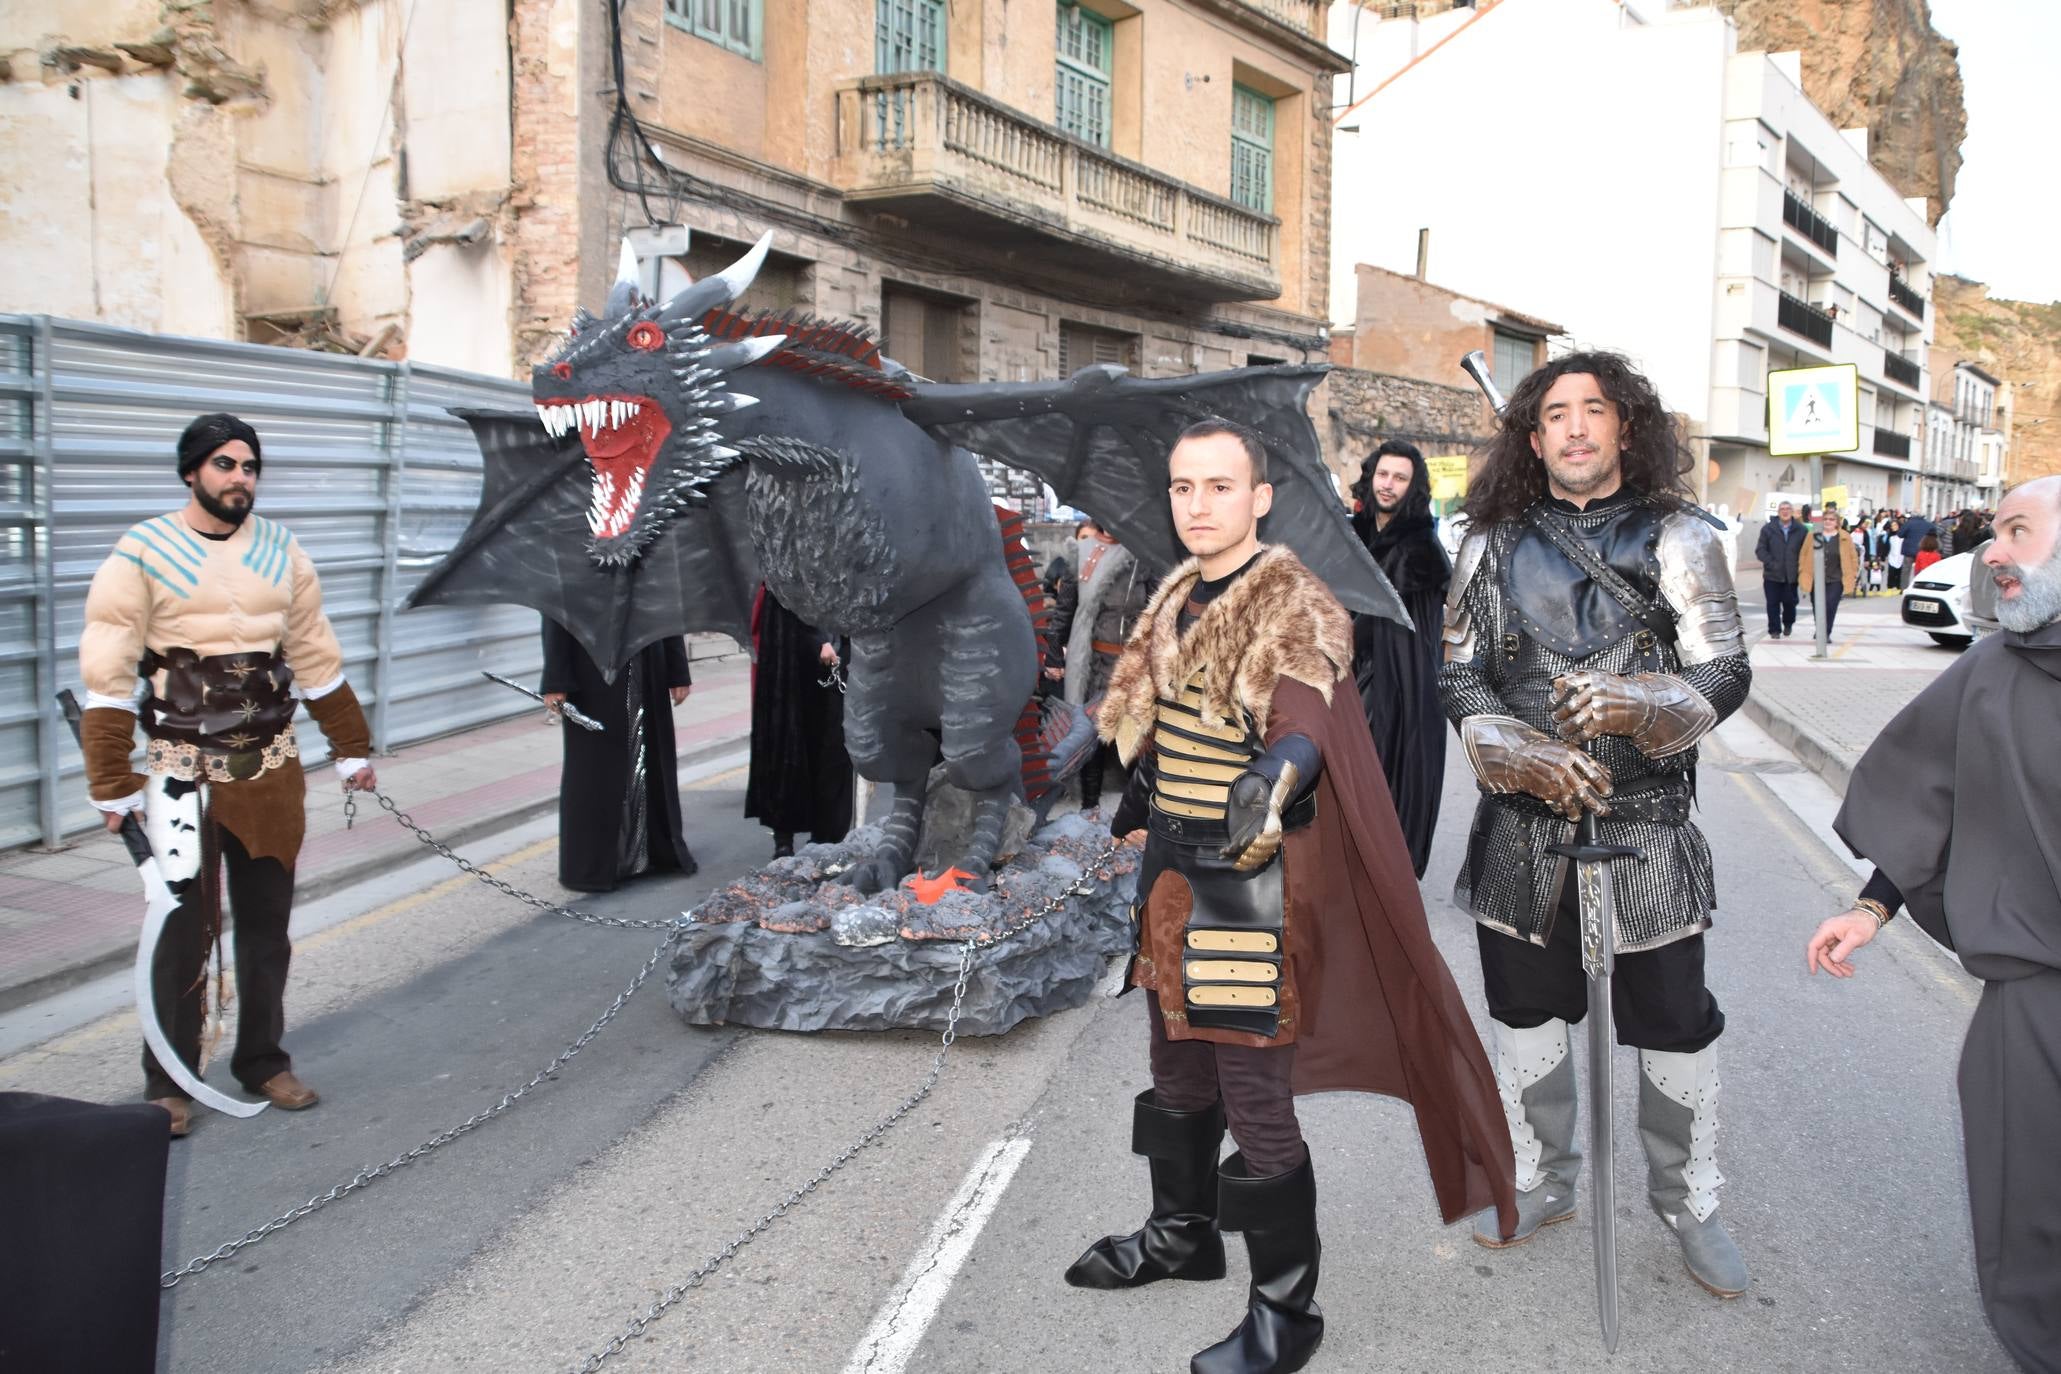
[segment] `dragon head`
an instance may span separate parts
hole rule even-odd
[[[741,456],[718,440],[721,417],[754,404],[755,398],[728,388],[727,375],[781,348],[785,335],[765,335],[719,343],[701,325],[708,313],[729,306],[752,281],[769,251],[770,233],[732,266],[686,287],[662,306],[643,297],[637,285],[637,260],[625,241],[618,274],[601,315],[578,310],[561,350],[533,369],[533,398],[541,422],[555,439],[577,431],[592,474],[589,553],[600,565],[628,565],[687,507],[705,502],[709,486]]]

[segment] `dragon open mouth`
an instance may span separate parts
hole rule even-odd
[[[582,399],[537,403],[536,410],[547,431],[557,438],[577,428],[593,472],[593,497],[587,516],[593,536],[604,539],[620,536],[630,528],[643,497],[650,470],[672,427],[662,408],[644,396],[602,395]]]

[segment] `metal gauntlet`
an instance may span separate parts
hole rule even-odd
[[[1717,723],[1717,711],[1710,702],[1680,677],[1657,673],[1622,675],[1603,673],[1573,673],[1556,680],[1556,690],[1564,695],[1554,716],[1562,739],[1578,745],[1607,734],[1629,738],[1648,758],[1661,759],[1688,750]]]
[[[1313,788],[1321,768],[1321,756],[1313,742],[1303,735],[1284,736],[1272,749],[1253,760],[1251,767],[1234,781],[1229,792],[1226,819],[1231,839],[1221,853],[1241,873],[1252,873],[1264,867],[1278,852],[1285,833],[1284,816]]]
[[[1569,744],[1554,739],[1513,717],[1477,715],[1463,719],[1460,730],[1463,747],[1480,782],[1492,793],[1523,793],[1540,799],[1569,819],[1578,819],[1585,809],[1608,816],[1607,797],[1612,789],[1612,779],[1605,766]]]

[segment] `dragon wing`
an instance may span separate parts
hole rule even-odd
[[[483,457],[484,477],[480,503],[460,541],[405,599],[404,607],[517,603],[534,608],[570,632],[608,678],[642,648],[669,636],[712,630],[748,643],[751,597],[759,579],[746,525],[743,470],[735,469],[712,484],[707,504],[686,510],[633,561],[624,566],[600,567],[587,552],[591,483],[577,433],[554,440],[532,413],[454,409],[471,426]]]
[[[1202,419],[1231,420],[1257,433],[1267,447],[1275,502],[1260,531],[1263,541],[1287,544],[1351,611],[1385,616],[1408,628],[1412,623],[1399,597],[1355,533],[1337,496],[1306,406],[1308,394],[1328,370],[1326,365],[1281,365],[1160,379],[1134,378],[1118,367],[1100,365],[1084,369],[1062,383],[916,384],[901,408],[910,419],[968,450],[1036,474],[1069,504],[1086,511],[1138,555],[1167,568],[1187,557],[1174,530],[1167,495],[1169,454],[1182,428]]]

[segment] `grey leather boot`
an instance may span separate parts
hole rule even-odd
[[[1515,1156],[1518,1222],[1514,1234],[1503,1238],[1494,1209],[1478,1217],[1473,1238],[1487,1248],[1505,1248],[1527,1242],[1540,1227],[1571,1219],[1575,1214],[1575,1185],[1582,1157],[1576,1143],[1577,1089],[1568,1022],[1554,1019],[1534,1028],[1519,1029],[1491,1020],[1491,1045],[1499,1091],[1509,1126]]]
[[[1687,1271],[1703,1288],[1724,1299],[1739,1296],[1750,1283],[1746,1263],[1719,1218],[1716,1190],[1725,1183],[1715,1163],[1716,1109],[1719,1087],[1714,1046],[1691,1054],[1645,1050],[1640,1053],[1641,1072],[1639,1126],[1649,1165],[1649,1199],[1656,1213],[1677,1233]]]

